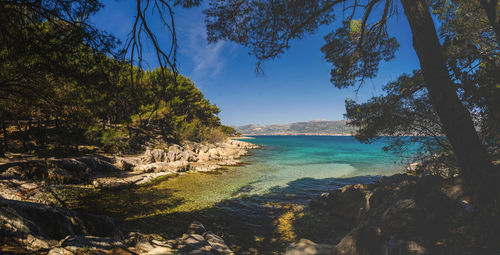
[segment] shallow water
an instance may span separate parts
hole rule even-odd
[[[126,229],[148,233],[163,233],[174,236],[183,232],[192,220],[196,219],[206,224],[207,228],[220,234],[239,251],[255,248],[260,251],[276,251],[287,245],[280,242],[279,224],[276,220],[286,212],[307,204],[311,198],[325,192],[353,183],[366,183],[375,181],[382,175],[389,175],[402,171],[402,165],[397,163],[399,158],[382,150],[390,138],[385,138],[373,144],[362,144],[349,137],[321,136],[261,136],[247,141],[262,145],[262,149],[252,151],[250,156],[244,158],[245,165],[223,169],[214,173],[185,173],[173,178],[167,178],[149,186],[104,192],[84,200],[79,206],[88,210],[104,210],[98,212],[110,214],[122,220]]]

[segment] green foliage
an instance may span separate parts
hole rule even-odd
[[[364,31],[362,27],[361,21],[351,20],[346,22],[335,32],[330,34],[325,37],[326,44],[321,49],[325,56],[325,59],[332,64],[334,68],[330,71],[331,77],[331,81],[336,87],[343,88],[351,86],[358,82],[363,81],[366,79],[375,77],[378,70],[378,65],[381,60],[388,61],[394,57],[394,54],[399,45],[395,39],[388,36],[386,32],[380,34],[378,31]]]
[[[498,53],[498,45],[494,38],[494,33],[477,1],[440,1],[433,1],[433,9],[441,23],[440,32],[444,40],[444,44],[448,65],[452,73],[452,78],[458,87],[458,93],[462,102],[473,116],[475,121],[475,125],[484,144],[488,146],[491,154],[497,155],[500,147],[500,95],[498,75],[494,74],[500,72],[500,60]],[[444,138],[445,132],[437,115],[428,97],[428,93],[425,88],[425,82],[421,71],[416,71],[410,75],[406,74],[399,77],[396,81],[388,83],[384,88],[385,95],[371,98],[368,102],[359,104],[351,100],[346,100],[346,117],[350,120],[350,124],[359,128],[356,137],[362,141],[369,142],[383,135],[420,135],[411,140],[422,142],[425,146],[421,149],[429,155],[442,154],[452,154],[450,145]],[[395,143],[390,148],[395,151],[400,152],[405,150],[406,143]]]
[[[66,151],[86,143],[100,146],[106,151],[112,152],[139,149],[146,140],[161,136],[164,140],[201,139],[202,134],[183,134],[183,123],[197,122],[201,129],[219,126],[220,122],[217,116],[219,109],[208,101],[190,80],[167,69],[144,70],[123,60],[120,52],[113,51],[118,44],[112,36],[95,28],[89,20],[102,6],[102,2],[93,0],[71,1],[43,1],[39,3],[27,0],[15,1],[8,0],[0,2],[0,120],[8,121],[5,128],[9,130],[5,138],[1,132],[0,154],[7,150],[29,152]],[[191,8],[200,4],[200,0],[176,0],[172,4]],[[41,126],[36,128],[31,123],[41,121]],[[162,6],[171,4],[163,2]]]
[[[223,133],[227,135],[236,135],[237,132],[235,128],[229,126],[223,125],[221,125],[220,128]]]
[[[434,155],[446,153],[451,153],[449,144],[444,137],[444,132],[438,117],[435,112],[429,99],[423,83],[423,77],[421,71],[415,71],[410,75],[406,74],[399,77],[396,81],[386,84],[383,89],[387,93],[383,96],[373,97],[367,102],[359,104],[352,100],[346,99],[346,116],[349,120],[348,124],[358,128],[354,136],[359,140],[368,143],[378,139],[383,136],[393,136],[397,139],[392,139],[390,144],[383,149],[399,154],[405,154],[409,146],[413,146],[415,143],[420,144],[419,153],[416,157],[426,157],[430,155]]]
[[[86,130],[85,135],[88,143],[91,144],[100,146],[105,152],[113,153],[120,152],[125,152],[130,150],[130,141],[129,137],[128,132],[125,128],[121,127],[113,127],[105,129],[102,129],[102,127],[96,126],[91,126]]]
[[[198,119],[195,119],[189,122],[182,122],[178,131],[178,134],[179,140],[187,140],[191,141],[200,142],[202,141],[203,137],[204,128],[202,124]]]
[[[146,140],[161,135],[162,139],[178,142],[185,140],[201,141],[203,129],[220,126],[220,120],[216,115],[220,110],[209,102],[189,79],[180,75],[176,76],[168,70],[141,70],[135,67],[131,70],[128,63],[94,53],[82,45],[83,50],[76,55],[66,56],[73,58],[65,67],[70,67],[72,62],[83,64],[80,69],[83,74],[68,70],[73,75],[78,76],[80,80],[69,77],[56,77],[49,72],[40,75],[44,80],[39,87],[32,87],[25,93],[12,93],[2,94],[5,90],[0,90],[0,96],[4,96],[8,99],[0,101],[1,110],[0,118],[11,122],[18,120],[43,119],[42,132],[30,132],[31,128],[20,126],[18,131],[22,134],[8,139],[23,139],[23,145],[31,140],[47,142],[43,144],[37,141],[38,150],[47,145],[54,147],[62,146],[66,147],[73,146],[87,142],[93,145],[98,145],[108,152],[127,151],[131,149],[139,149]],[[0,74],[17,76],[27,77],[31,74],[17,73],[11,69],[9,64],[0,69]],[[21,148],[9,148],[16,150],[31,151],[26,145]],[[55,132],[59,134],[51,136],[47,135]],[[54,79],[47,80],[47,76]]]
[[[219,126],[214,126],[210,127],[204,126],[200,120],[196,119],[190,122],[185,122],[181,124],[181,128],[179,130],[179,134],[180,140],[188,140],[197,142],[201,142],[216,143],[224,141],[229,135],[234,134],[234,129],[223,125]]]
[[[203,133],[202,140],[202,141],[212,143],[217,143],[222,142],[227,138],[227,134],[223,131],[223,128],[219,127],[211,127],[213,128],[209,128]]]
[[[150,130],[155,130],[161,134],[165,140],[181,141],[184,140],[201,141],[201,134],[205,128],[219,126],[221,122],[216,115],[220,111],[216,106],[211,104],[196,87],[193,82],[182,76],[174,77],[172,73],[163,71],[159,69],[144,72],[144,82],[142,94],[139,100],[140,104],[135,114],[131,116],[132,124]],[[168,76],[170,80],[177,79],[167,84],[162,84],[162,75]],[[166,97],[155,100],[158,93],[165,93]]]
[[[147,139],[161,135],[165,141],[179,142],[183,140],[203,141],[203,132],[207,129],[220,126],[220,120],[216,115],[220,110],[214,105],[209,102],[190,80],[180,75],[175,76],[171,72],[159,69],[148,71],[141,70],[134,68],[131,74],[129,66],[124,62],[120,62],[109,58],[105,58],[94,64],[100,66],[100,72],[88,74],[93,82],[81,86],[71,80],[60,79],[56,82],[51,83],[45,88],[55,101],[49,104],[42,98],[32,98],[22,94],[9,96],[16,104],[5,105],[0,115],[4,119],[11,121],[15,118],[30,119],[42,118],[50,121],[43,125],[44,133],[27,133],[32,128],[23,128],[19,131],[27,134],[18,136],[29,139],[46,140],[53,146],[62,145],[67,146],[80,144],[86,141],[93,145],[98,145],[108,152],[121,152],[139,148]],[[165,85],[161,75],[167,75],[171,81]],[[51,137],[44,134],[57,131],[59,135]],[[131,83],[131,76],[142,78]],[[58,120],[58,127],[54,127],[54,119]]]
[[[87,140],[88,143],[93,144],[98,144],[102,135],[102,128],[98,126],[89,126],[85,132],[85,136]]]
[[[119,152],[123,152],[129,150],[128,136],[127,131],[122,128],[115,128],[113,129],[108,129],[103,131],[100,140],[103,149],[107,152],[114,153]]]

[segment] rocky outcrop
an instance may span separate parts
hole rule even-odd
[[[27,254],[35,253],[54,254],[176,254],[234,254],[221,237],[209,231],[200,223],[195,221],[189,226],[187,233],[178,238],[169,240],[154,238],[150,236],[135,232],[124,235],[119,231],[112,219],[106,216],[78,213],[67,209],[34,203],[0,199],[0,240],[2,244],[0,248],[0,253],[9,252]]]
[[[208,254],[212,255],[234,254],[231,249],[227,246],[222,238],[211,232],[205,230],[204,226],[200,223],[195,221],[190,226],[185,234],[178,238],[169,240],[164,240],[148,239],[148,238],[136,233],[128,241],[129,244],[135,244],[131,250],[141,254]]]
[[[173,144],[167,148],[161,149],[147,149],[144,154],[140,156],[122,157],[114,157],[115,166],[124,171],[118,176],[108,176],[94,179],[92,183],[95,187],[102,188],[107,188],[146,183],[156,178],[163,176],[190,171],[201,171],[205,172],[217,170],[224,166],[237,165],[241,163],[238,159],[248,154],[249,150],[258,148],[258,146],[253,144],[241,141],[228,139],[224,142],[216,144],[210,144],[187,142],[182,145]]]
[[[94,215],[77,213],[64,208],[59,208],[41,204],[3,199],[0,199],[0,229],[3,243],[15,246],[27,251],[34,252],[45,251],[59,244],[59,240],[66,238],[67,236],[78,235],[91,234],[103,236],[112,236],[117,234],[115,225],[112,219],[106,216],[98,216]]]
[[[76,184],[88,182],[97,176],[101,176],[120,171],[120,169],[112,164],[112,159],[102,156],[89,156],[83,157],[60,159],[55,158],[30,160],[4,163],[0,165],[0,179],[13,179],[38,182],[42,181],[51,184]]]
[[[305,239],[301,239],[296,243],[290,245],[288,249],[285,253],[285,255],[328,255],[332,254],[334,247],[333,245],[322,244],[318,244],[309,240]]]
[[[470,234],[472,214],[470,205],[464,200],[465,196],[459,180],[446,179],[436,176],[427,176],[419,177],[401,174],[388,177],[382,177],[378,182],[366,185],[360,184],[347,186],[329,193],[324,194],[311,202],[312,215],[322,215],[322,222],[329,222],[328,227],[333,229],[338,228],[347,230],[338,232],[338,243],[330,249],[330,254],[433,254],[461,254],[468,249],[471,243],[464,242],[464,235]],[[300,250],[314,249],[318,245],[311,242],[302,241],[288,249],[287,254],[299,254]],[[321,254],[321,253],[305,253],[301,254]]]
[[[167,175],[189,171],[213,171],[224,166],[240,164],[239,158],[247,154],[250,149],[259,147],[250,143],[229,139],[224,142],[216,144],[208,144],[187,142],[182,145],[174,144],[165,149],[147,149],[143,155],[137,156],[122,156],[106,157],[101,155],[61,159],[50,158],[46,159],[39,159],[11,162],[0,164],[0,188],[5,187],[0,193],[3,198],[15,199],[31,197],[25,195],[47,190],[39,189],[47,185],[60,184],[92,184],[97,188],[109,188],[146,183],[156,178]],[[36,192],[24,192],[18,188],[22,186],[34,186],[28,188]]]
[[[55,203],[62,205],[53,194],[52,189],[65,184],[81,184],[90,183],[101,176],[120,175],[124,172],[114,165],[111,158],[100,156],[89,156],[83,157],[61,159],[52,158],[46,159],[38,159],[4,163],[0,165],[0,197],[13,200],[28,201],[36,203],[48,204]]]
[[[216,165],[216,168],[225,165],[235,165],[239,163],[238,159],[247,154],[250,149],[259,148],[256,145],[242,141],[232,140],[227,140],[226,142],[215,144],[208,144],[188,142],[180,146],[176,144],[172,145],[165,150],[159,149],[147,150],[141,158],[142,164],[137,164],[133,168],[134,171],[141,171],[145,172],[152,171],[167,171],[190,170],[205,171],[212,168],[207,168],[207,165]]]

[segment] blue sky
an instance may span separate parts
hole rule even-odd
[[[365,83],[357,94],[351,89],[337,89],[329,82],[331,65],[324,60],[320,48],[324,43],[323,37],[335,28],[338,23],[320,29],[318,33],[306,36],[301,40],[293,41],[289,50],[278,59],[264,63],[264,75],[255,75],[255,57],[248,55],[248,49],[230,42],[207,43],[203,12],[204,6],[187,10],[179,8],[175,10],[176,29],[179,42],[178,55],[178,64],[181,74],[191,78],[208,99],[222,110],[219,116],[224,124],[231,125],[288,123],[315,119],[340,120],[345,112],[344,101],[346,97],[362,101],[381,94],[382,85],[397,78],[402,73],[408,73],[420,66],[412,46],[410,30],[402,9],[398,10],[399,16],[392,19],[389,25],[389,33],[397,37],[400,45],[396,58],[387,63],[382,63],[377,77]],[[125,42],[132,25],[135,13],[135,1],[127,0],[106,0],[103,9],[91,19],[93,23]],[[166,47],[169,39],[165,30],[153,19],[153,30]],[[155,67],[155,61],[150,51],[144,55],[151,69]]]

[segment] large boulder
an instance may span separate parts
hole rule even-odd
[[[82,161],[81,160],[73,159],[64,159],[62,160],[57,160],[49,161],[51,164],[66,170],[70,172],[77,173],[89,173],[92,171],[90,167]]]
[[[373,193],[369,190],[367,185],[361,184],[357,184],[353,185],[348,185],[329,193],[324,193],[319,197],[312,200],[310,204],[312,208],[317,209],[327,210],[331,217],[341,218],[344,221],[354,224],[363,213],[370,209],[370,204],[369,200]]]
[[[383,177],[376,183],[365,185],[350,185],[324,195],[311,201],[311,209],[318,215],[327,215],[321,222],[330,222],[329,227],[335,229],[342,229],[350,226],[351,230],[340,239],[332,254],[396,254],[455,254],[467,249],[467,244],[463,243],[463,233],[467,231],[471,217],[470,208],[460,205],[462,192],[454,180],[433,176],[416,177],[404,174],[400,174],[389,177]]]
[[[130,171],[136,166],[140,164],[139,160],[135,158],[127,157],[115,157],[114,159],[116,167],[124,171]]]
[[[188,228],[187,233],[192,234],[202,234],[206,232],[206,230],[204,226],[200,222],[196,221],[195,221],[191,223]]]
[[[299,242],[290,245],[285,253],[285,255],[328,255],[332,254],[334,245],[318,244],[310,240],[304,239],[300,239]]]
[[[209,231],[207,232],[206,232],[202,235],[206,241],[210,244],[211,248],[212,251],[216,254],[233,254],[232,250],[227,246],[222,238],[215,234]]]
[[[22,169],[21,167],[16,165],[8,168],[4,171],[0,173],[0,179],[21,179],[22,177]]]
[[[229,254],[234,254],[231,250],[225,243],[223,239],[210,231],[206,231],[205,227],[199,222],[195,221],[189,226],[188,230],[188,234],[184,234],[181,239],[177,239],[176,246],[177,250],[175,254]]]
[[[171,151],[169,150],[167,154],[167,158],[168,162],[173,162],[177,160],[177,156],[179,153],[179,151]]]
[[[178,155],[178,160],[182,160],[190,162],[194,162],[198,161],[198,157],[194,152],[186,150],[187,151],[180,152]]]
[[[208,153],[208,148],[206,152],[204,151],[200,151],[198,154],[198,159],[201,161],[207,161],[211,160],[211,154]]]
[[[59,240],[72,235],[86,234],[109,235],[114,235],[116,232],[116,228],[111,218],[104,216],[99,216],[76,213],[67,209],[54,207],[46,205],[27,202],[9,200],[0,198],[0,229],[4,239],[19,243],[24,246],[29,250],[36,251],[43,249],[47,249],[57,244]]]
[[[57,184],[77,184],[82,182],[82,179],[80,178],[75,174],[71,173],[68,171],[64,169],[60,168],[52,168],[48,170],[48,176],[46,181],[50,183]]]
[[[142,161],[145,163],[165,162],[166,160],[167,162],[167,154],[164,150],[160,149],[149,150],[148,148],[142,157]]]
[[[43,160],[27,160],[29,161],[13,162],[0,164],[0,170],[2,179],[11,179],[11,178],[27,180],[36,181],[41,181],[46,179],[48,175],[47,170],[50,165],[50,161],[48,165],[47,162]]]
[[[83,157],[79,159],[81,161],[87,165],[93,171],[98,173],[111,172],[116,171],[120,171],[120,169],[119,169],[111,163],[111,159],[103,157],[97,156],[95,157]]]

